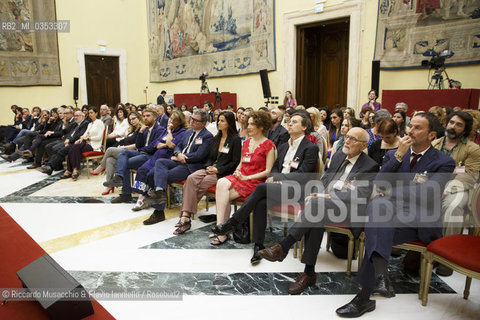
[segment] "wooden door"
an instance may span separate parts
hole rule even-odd
[[[85,55],[86,77],[88,101],[89,105],[99,106],[105,103],[109,106],[113,106],[120,101],[120,91],[119,68],[119,57],[107,56]]]
[[[343,19],[324,22],[320,24],[307,25],[298,27],[297,32],[297,61],[296,92],[298,104],[302,104],[306,107],[315,106],[321,107],[326,106],[331,109],[339,106],[346,107],[347,95],[348,65],[349,21],[348,17]]]

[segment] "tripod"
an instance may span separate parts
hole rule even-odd
[[[440,66],[442,67],[436,67],[434,73],[431,78],[429,84],[428,89],[445,89],[444,84],[443,73],[445,73],[446,77],[446,78],[450,83],[450,80],[444,66]]]

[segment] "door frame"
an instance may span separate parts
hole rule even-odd
[[[325,5],[325,11],[319,14],[314,13],[313,10],[298,11],[284,14],[284,42],[288,45],[285,45],[284,58],[285,63],[284,76],[284,80],[285,90],[291,90],[295,96],[296,81],[297,69],[297,26],[318,23],[324,21],[347,17],[350,18],[348,61],[347,100],[347,106],[357,108],[358,106],[360,94],[361,46],[361,38],[364,27],[364,5],[362,0],[351,0],[344,3],[332,5]]]
[[[77,57],[79,68],[79,87],[80,91],[79,93],[80,97],[81,105],[88,104],[87,83],[86,78],[85,55],[110,56],[119,57],[120,97],[121,101],[120,102],[124,103],[128,101],[127,96],[127,76],[126,69],[127,63],[126,49],[121,49],[105,48],[106,51],[100,52],[99,48],[83,47],[77,47]]]

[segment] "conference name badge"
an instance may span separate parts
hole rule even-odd
[[[458,166],[457,168],[456,166],[454,173],[456,174],[461,173],[465,173],[466,171],[465,166]]]
[[[414,178],[413,180],[415,183],[422,184],[428,181],[427,173],[426,170],[423,174],[417,173]]]
[[[203,139],[201,138],[196,138],[195,140],[195,144],[198,145],[202,144],[203,143]]]
[[[350,181],[345,181],[344,187],[352,191],[355,191],[356,189],[356,187],[354,183]]]
[[[227,146],[225,146],[223,147],[221,152],[227,154],[229,153],[230,148]]]
[[[298,169],[299,165],[299,161],[290,161],[289,166],[295,169]]]
[[[251,157],[247,155],[243,157],[243,162],[250,163],[251,159]]]

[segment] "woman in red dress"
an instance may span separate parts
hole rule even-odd
[[[241,162],[233,174],[220,179],[217,183],[216,188],[216,206],[217,224],[223,223],[230,217],[231,201],[241,196],[246,197],[252,192],[258,184],[264,182],[270,171],[275,160],[275,144],[264,136],[271,128],[272,124],[270,114],[263,111],[256,111],[249,117],[247,129],[249,137],[243,144]],[[220,245],[224,243],[228,240],[228,236],[211,234],[212,241],[211,245]]]

